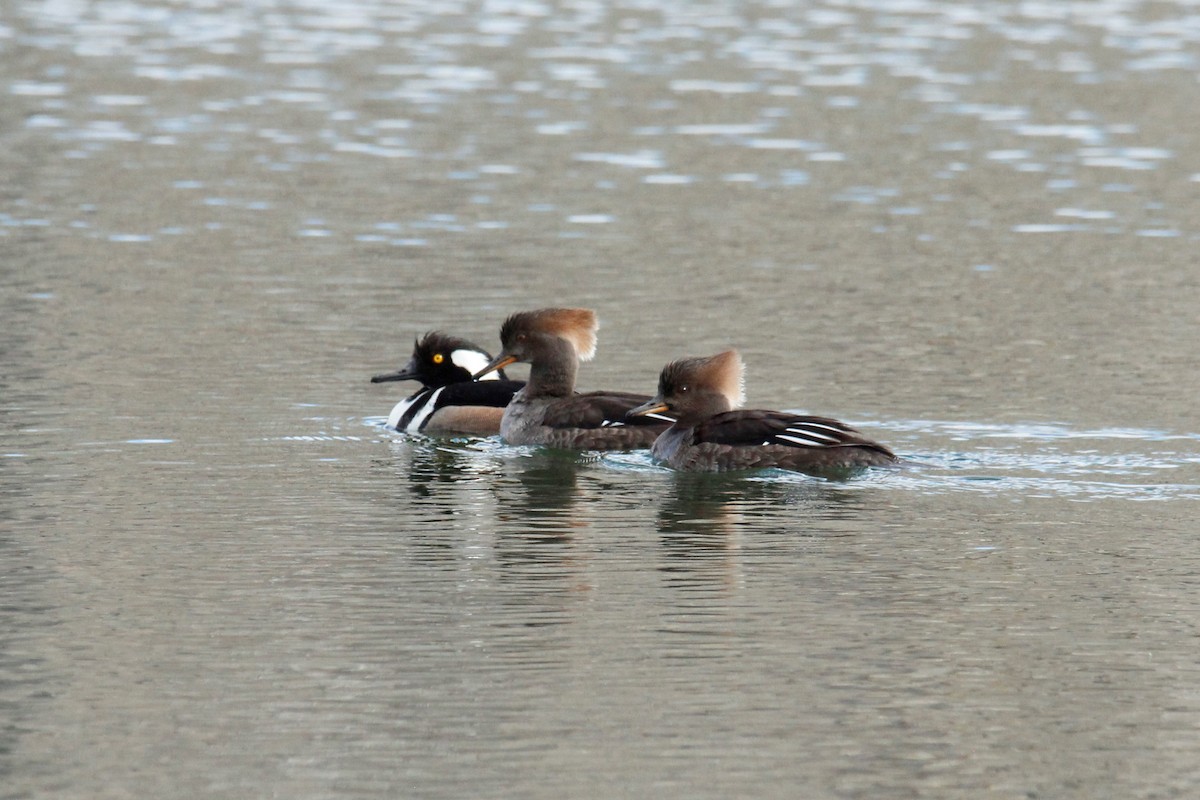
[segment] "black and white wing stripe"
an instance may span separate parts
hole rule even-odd
[[[591,392],[576,395],[556,403],[547,411],[543,419],[543,424],[555,428],[604,428],[662,426],[674,423],[675,417],[658,414],[627,418],[627,412],[648,400],[648,396],[614,392]]]
[[[803,416],[768,410],[736,410],[721,413],[697,425],[693,433],[693,444],[706,442],[736,446],[757,446],[774,445],[795,448],[820,449],[847,447],[868,447],[874,449],[884,448],[864,437],[852,427],[831,418]]]
[[[641,419],[654,420],[658,422],[672,424],[677,420],[673,417],[658,413],[641,414],[633,419]],[[623,427],[627,425],[627,420],[620,420],[606,419],[601,422],[600,427]]]
[[[860,438],[853,429],[832,420],[796,417],[782,431],[775,433],[772,438],[775,442],[803,447],[835,447],[859,443]],[[773,442],[769,439],[762,444],[768,444]]]

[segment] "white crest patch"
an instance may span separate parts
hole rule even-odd
[[[481,370],[488,364],[490,359],[483,352],[465,349],[459,349],[451,352],[450,357],[451,361],[457,366],[465,369],[473,375]],[[478,380],[498,380],[500,376],[496,370]]]

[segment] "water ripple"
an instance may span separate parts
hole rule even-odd
[[[36,48],[70,50],[82,58],[127,58],[126,75],[140,81],[88,94],[72,67],[13,75],[4,89],[25,107],[25,125],[69,144],[63,158],[87,159],[106,149],[200,145],[221,154],[271,144],[257,161],[269,172],[302,171],[312,165],[336,164],[352,171],[363,158],[389,164],[443,159],[442,146],[422,138],[422,120],[479,99],[531,121],[531,130],[545,137],[571,136],[586,142],[568,159],[656,172],[638,183],[690,187],[735,182],[722,175],[757,176],[736,181],[766,193],[781,185],[810,187],[840,201],[848,197],[837,168],[797,181],[756,177],[800,173],[782,162],[794,153],[807,162],[860,168],[872,162],[870,150],[797,122],[814,110],[846,116],[849,128],[873,126],[885,80],[899,83],[899,96],[928,108],[930,117],[913,126],[972,125],[963,141],[988,142],[931,171],[939,180],[998,163],[1031,180],[1030,191],[1075,192],[1090,185],[1097,169],[1149,180],[1186,154],[1139,132],[1144,120],[1117,117],[1115,109],[1081,99],[1058,109],[1036,102],[997,102],[988,90],[996,76],[966,72],[960,58],[982,41],[997,41],[995,75],[1032,71],[1082,84],[1110,84],[1149,74],[1191,71],[1200,37],[1193,14],[1151,14],[1134,2],[1103,3],[1091,14],[1078,4],[988,2],[965,8],[943,3],[866,1],[843,6],[691,8],[661,2],[640,3],[636,16],[595,5],[565,10],[538,3],[490,3],[470,25],[461,25],[459,3],[398,7],[380,0],[307,4],[296,14],[185,0],[165,10],[138,2],[76,8],[74,3],[25,4],[14,36]],[[588,135],[611,127],[597,112],[599,98],[632,80],[641,87],[629,107],[640,114],[613,135],[656,136],[657,149],[594,150]],[[1143,240],[1192,239],[1192,226],[1171,218],[1101,230],[1028,221],[1013,233],[1098,232]],[[541,165],[514,159],[505,172],[489,171],[488,155],[468,136],[450,177],[477,183],[499,174],[533,174]],[[169,99],[152,82],[195,83],[202,114],[172,118]],[[737,169],[693,151],[732,145],[749,153]],[[737,103],[728,120],[696,112],[702,104]],[[497,62],[479,55],[504,49],[526,54],[525,62]],[[286,129],[263,128],[262,114],[295,117]],[[247,53],[246,42],[259,42],[256,54],[229,67],[224,61]],[[89,120],[84,110],[122,118]],[[462,230],[494,229],[476,222]]]
[[[883,429],[904,460],[902,467],[871,470],[840,486],[850,491],[882,489],[930,494],[965,492],[1021,497],[1060,497],[1075,501],[1113,499],[1168,501],[1200,499],[1200,434],[1136,428],[1078,429],[1064,423],[1030,423],[1008,424],[963,421],[895,420],[859,424],[864,430]],[[518,463],[546,452],[534,447],[509,447],[496,437],[441,439],[393,433],[383,428],[384,417],[363,419],[406,453],[437,453],[453,456],[457,468],[476,475],[494,473],[499,463]],[[656,463],[646,450],[623,453],[583,453],[570,459],[576,467],[610,471],[619,476],[671,474],[670,470]],[[730,480],[784,485],[828,484],[829,481],[778,469],[723,476]],[[287,437],[288,441],[330,441],[329,433]],[[358,437],[336,437],[357,442]]]

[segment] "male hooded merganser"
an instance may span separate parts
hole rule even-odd
[[[612,450],[646,448],[670,423],[673,418],[653,414],[633,419],[626,419],[627,412],[649,398],[645,395],[605,391],[575,393],[575,379],[579,361],[591,360],[595,350],[598,323],[594,310],[572,308],[549,308],[512,314],[504,323],[501,330],[502,352],[474,375],[477,379],[493,371],[517,362],[527,362],[531,366],[528,384],[515,395],[503,414],[500,429],[501,437],[510,444],[531,444],[570,449]]]
[[[401,371],[373,376],[371,383],[406,380],[420,381],[422,388],[395,406],[388,418],[387,427],[407,432],[475,434],[485,436],[498,433],[504,408],[524,382],[507,380],[502,370],[498,371],[487,380],[474,382],[471,375],[489,362],[491,355],[466,339],[434,331],[415,342],[411,359]]]
[[[661,372],[657,396],[629,413],[633,415],[670,412],[679,419],[652,444],[652,456],[678,470],[716,472],[773,467],[826,476],[841,476],[860,468],[893,464],[898,460],[888,448],[862,436],[854,429],[834,419],[766,410],[736,410],[743,401],[743,365],[738,352],[731,350],[709,357],[681,359],[668,364]]]

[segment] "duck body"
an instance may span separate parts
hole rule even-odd
[[[897,459],[888,448],[864,437],[850,426],[830,418],[798,415],[766,410],[730,410],[693,424],[678,422],[656,439],[651,449],[653,457],[675,469],[685,471],[721,472],[763,468],[778,468],[826,476],[855,472],[862,468],[895,464]]]
[[[714,472],[767,468],[779,468],[827,477],[843,477],[867,467],[896,464],[897,458],[888,448],[863,436],[849,425],[827,417],[797,415],[781,411],[737,409],[742,400],[742,362],[735,350],[704,358],[685,359],[668,364],[660,376],[659,391],[654,398],[630,413],[637,414],[667,411],[676,415],[678,420],[658,437],[650,449],[654,458],[675,469],[685,471]]]
[[[579,362],[589,360],[594,354],[598,324],[594,311],[586,309],[550,308],[514,314],[506,320],[501,330],[502,351],[476,377],[516,362],[530,363],[530,375],[526,386],[517,393],[502,414],[499,433],[506,443],[517,445],[539,445],[564,449],[617,450],[648,448],[673,419],[660,414],[629,419],[628,412],[649,399],[647,395],[611,391],[575,392],[575,379]]]
[[[569,397],[555,397],[523,396],[526,390],[520,390],[504,411],[500,424],[500,436],[510,444],[540,445],[565,449],[612,450],[644,449],[649,447],[671,422],[661,417],[639,423],[624,420],[627,413],[649,398],[645,395],[602,391],[576,394]]]
[[[501,370],[480,381],[473,381],[472,374],[492,358],[486,351],[465,339],[435,331],[416,341],[410,361],[400,371],[373,376],[372,383],[406,380],[416,380],[423,387],[394,406],[386,424],[388,428],[409,433],[491,435],[498,433],[504,409],[524,382],[508,380]]]
[[[522,384],[518,381],[498,380],[476,383],[459,383],[433,388],[425,387],[395,405],[390,413],[386,426],[394,430],[411,433],[453,433],[486,436],[498,433],[505,407]]]

